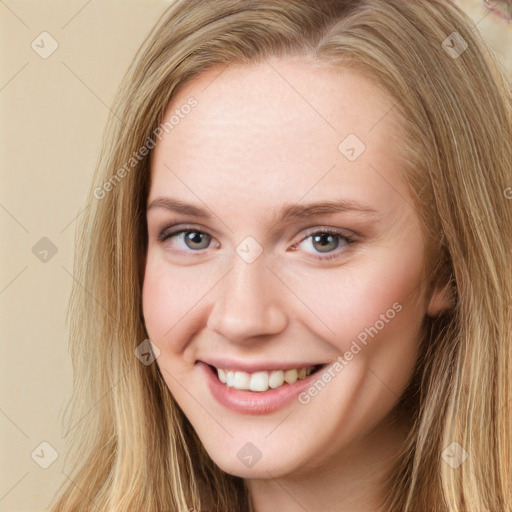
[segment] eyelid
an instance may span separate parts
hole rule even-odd
[[[310,228],[306,229],[305,233],[299,243],[303,241],[310,236],[319,232],[324,233],[329,233],[336,234],[342,237],[349,239],[354,239],[359,238],[359,235],[355,232],[351,230],[329,226],[316,226],[318,227]]]
[[[165,226],[159,230],[156,237],[158,241],[165,241],[165,239],[173,235],[175,235],[183,231],[196,231],[207,235],[214,238],[206,229],[200,226],[191,224],[182,224],[179,223],[175,224],[169,224]]]

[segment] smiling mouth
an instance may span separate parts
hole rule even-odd
[[[260,392],[264,392],[270,389],[277,389],[281,387],[293,384],[298,381],[303,380],[319,371],[327,366],[327,364],[322,364],[306,367],[283,370],[261,371],[250,373],[243,371],[236,371],[218,368],[208,364],[209,368],[219,381],[228,387],[243,391]]]

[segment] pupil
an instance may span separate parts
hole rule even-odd
[[[206,236],[205,235],[204,233],[193,232],[190,232],[186,233],[186,237],[187,246],[189,243],[196,244],[201,244],[202,239]],[[198,247],[190,247],[197,249]],[[207,247],[199,247],[201,249]],[[204,238],[204,240],[208,239]]]
[[[336,249],[339,243],[338,239],[331,234],[325,233],[326,234],[315,235],[313,238],[313,244],[320,243],[320,245],[317,249],[322,252],[328,252],[331,250]],[[334,247],[329,247],[329,244],[332,244],[334,241]]]

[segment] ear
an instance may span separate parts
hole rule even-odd
[[[454,307],[456,300],[456,290],[455,281],[449,279],[448,283],[443,286],[439,280],[431,289],[430,296],[427,308],[427,314],[433,317],[437,316]]]

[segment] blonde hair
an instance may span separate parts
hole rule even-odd
[[[116,95],[89,197],[89,209],[77,233],[75,280],[70,307],[70,343],[74,374],[74,396],[65,422],[72,470],[55,500],[52,511],[201,511],[243,512],[252,509],[244,480],[222,472],[207,455],[198,437],[170,394],[156,364],[145,366],[134,355],[134,350],[146,337],[141,296],[147,239],[145,214],[150,178],[150,158],[146,155],[127,168],[126,163],[144,146],[162,121],[170,101],[187,81],[212,66],[249,65],[273,57],[302,57],[362,71],[391,97],[404,128],[403,153],[409,182],[430,241],[435,278],[453,290],[456,305],[445,314],[424,320],[420,352],[414,376],[400,403],[413,416],[410,432],[395,469],[384,509],[391,511],[512,511],[512,388],[512,321],[510,311],[512,300],[512,203],[505,192],[511,188],[512,149],[511,89],[486,46],[458,8],[448,0],[217,0],[213,1],[174,0],[140,48]],[[442,459],[443,450],[456,441],[469,455],[456,470]]]

